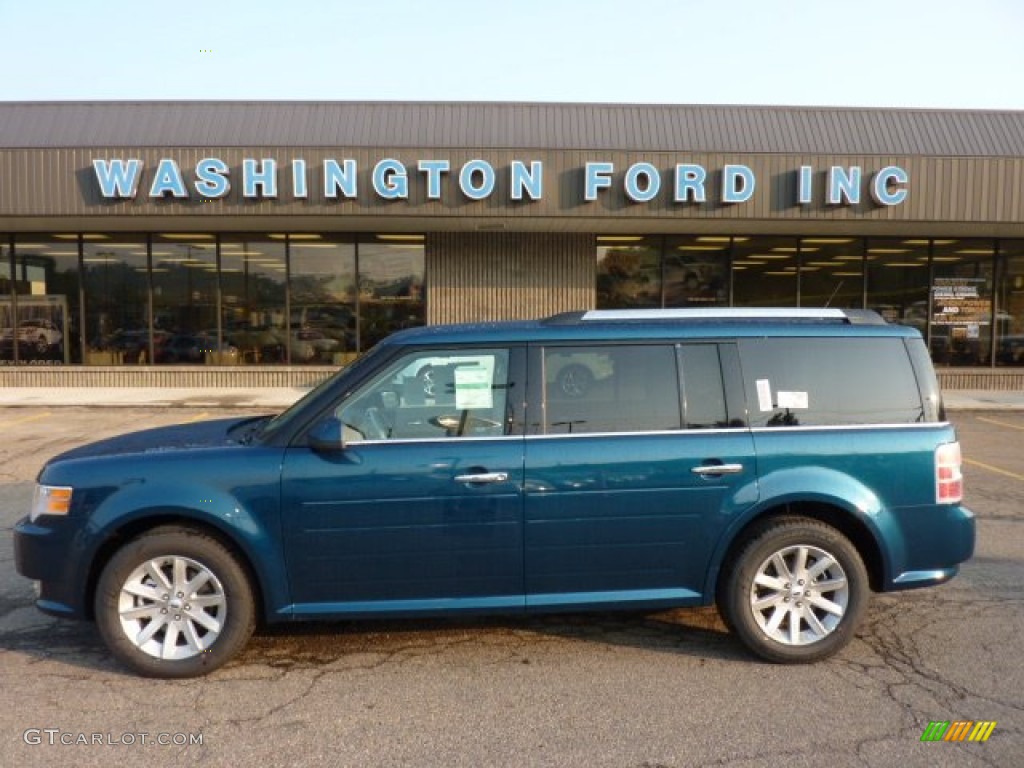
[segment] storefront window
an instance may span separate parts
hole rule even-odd
[[[792,307],[798,304],[798,242],[796,237],[735,237],[733,241],[732,279],[733,287],[733,302],[735,306],[781,307]]]
[[[864,274],[863,270],[864,242],[861,238],[810,237],[800,239],[801,272],[800,277],[800,305],[806,307],[861,308],[863,304]]]
[[[661,238],[636,236],[597,236],[597,280],[596,307],[601,308],[645,308],[662,306],[661,259]]]
[[[257,235],[222,236],[220,244],[222,307],[222,343],[219,363],[262,364],[286,363],[288,345],[286,315],[286,245],[283,239]]]
[[[728,256],[731,237],[725,236],[667,237],[664,258],[664,307],[705,306],[723,306],[728,304]]]
[[[1005,240],[1000,243],[1000,277],[998,281],[999,291],[997,304],[995,357],[997,365],[1024,366],[1024,240]]]
[[[147,247],[145,236],[105,235],[83,235],[83,277],[85,300],[85,363],[107,365],[148,363],[150,359],[148,309]]]
[[[292,364],[342,364],[358,353],[357,334],[357,292],[355,239],[313,234],[288,235],[290,263],[290,327],[291,360]]]
[[[16,296],[10,311],[10,325],[5,321],[0,353],[1,359],[32,364],[63,364],[81,361],[80,328],[79,314],[80,308],[78,235],[53,235],[49,236],[17,236],[14,247],[14,274],[13,285]]]
[[[934,363],[944,365],[990,365],[991,345],[992,333],[994,244],[992,240],[960,240],[933,240],[933,256],[931,340]]]
[[[10,246],[11,239],[9,235],[0,234],[0,365],[12,364],[14,353],[13,335],[15,326],[13,302],[13,271],[12,250]]]
[[[13,272],[12,253],[10,246],[11,236],[0,233],[0,299],[8,301],[13,289],[12,276]]]
[[[928,319],[928,307],[929,241],[925,239],[892,239],[870,238],[866,244],[867,294],[867,308],[875,310],[889,322],[909,325],[918,329],[923,336],[927,333]]]
[[[423,235],[378,235],[359,242],[359,308],[360,350],[364,352],[389,334],[405,328],[423,325],[425,321],[424,275],[425,263]]]
[[[216,239],[213,234],[189,234],[167,233],[152,236],[154,362],[158,364],[203,364],[218,352],[217,331],[218,285]]]

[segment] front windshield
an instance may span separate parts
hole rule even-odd
[[[327,377],[284,411],[271,419],[263,425],[256,437],[262,440],[268,439],[294,420],[296,416],[302,412],[306,403],[314,400],[322,392],[334,384],[339,377],[361,368],[378,355],[376,351],[382,349],[383,345],[378,345],[372,350],[344,368]]]

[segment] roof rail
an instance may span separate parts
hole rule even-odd
[[[714,321],[719,320],[757,321],[761,320],[796,321],[817,321],[863,325],[885,324],[885,320],[872,310],[825,308],[745,307],[693,307],[687,308],[655,309],[617,309],[562,313],[547,318],[546,323],[559,325],[592,322],[692,320]]]

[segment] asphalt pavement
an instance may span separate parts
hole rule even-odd
[[[872,596],[864,625],[850,646],[828,662],[797,667],[760,663],[727,633],[713,607],[655,613],[317,623],[262,629],[235,661],[204,679],[174,681],[141,679],[114,663],[92,624],[58,620],[36,610],[32,583],[15,573],[11,529],[31,503],[34,477],[44,460],[73,446],[129,431],[279,407],[289,401],[245,400],[236,391],[191,392],[187,396],[207,398],[201,407],[53,407],[53,400],[0,409],[0,750],[0,766],[203,765],[465,768],[698,768],[806,767],[855,768],[1018,768],[1024,751],[1024,503],[1024,412],[985,410],[951,413],[964,449],[967,502],[978,518],[978,549],[957,578],[939,588]],[[924,743],[921,737],[933,723],[995,723],[988,741]],[[114,390],[108,402],[129,405],[133,390]]]

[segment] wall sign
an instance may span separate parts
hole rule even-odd
[[[455,167],[448,159],[423,159],[408,164],[393,158],[382,158],[369,169],[369,189],[360,188],[360,168],[356,160],[328,158],[314,168],[298,157],[282,164],[275,158],[244,158],[236,169],[219,157],[206,157],[184,170],[174,158],[162,157],[153,169],[145,168],[141,158],[93,158],[92,165],[99,192],[105,199],[135,199],[141,194],[150,199],[224,199],[234,191],[244,200],[277,199],[285,195],[297,200],[308,199],[315,184],[327,200],[354,199],[370,195],[382,200],[409,200],[412,185],[420,185],[428,201],[442,199],[445,176],[453,180],[464,200],[485,200],[500,193],[512,201],[536,201],[544,198],[546,177],[542,160],[515,160],[502,168],[478,157]],[[642,161],[621,168],[609,161],[586,162],[577,176],[582,180],[571,195],[585,203],[597,202],[618,187],[631,202],[641,205],[662,198],[677,204],[700,205],[708,202],[712,176],[716,175],[719,204],[743,204],[763,192],[753,169],[742,163],[729,163],[713,170],[694,163],[678,163],[667,169]],[[870,172],[859,166],[832,166],[824,170],[805,165],[795,169],[796,187],[793,205],[806,206],[818,200],[833,206],[859,205],[867,196],[878,206],[896,206],[906,201],[910,179],[906,169],[892,165]]]

